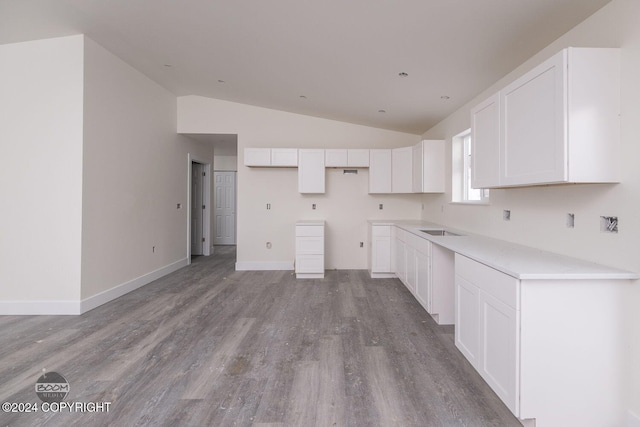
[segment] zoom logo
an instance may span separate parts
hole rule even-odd
[[[35,385],[35,390],[38,398],[44,402],[61,402],[68,395],[70,388],[69,384],[65,378],[60,374],[56,372],[49,372],[43,374],[37,381]]]

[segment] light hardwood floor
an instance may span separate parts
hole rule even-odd
[[[0,402],[39,402],[33,386],[43,370],[59,372],[68,380],[71,390],[65,401],[112,402],[108,413],[48,413],[10,414],[0,412],[0,426],[316,426],[521,426],[455,348],[452,327],[438,326],[397,279],[369,279],[366,271],[352,270],[328,271],[325,279],[296,280],[291,271],[234,272],[234,247],[217,247],[215,256],[197,259],[188,267],[80,316],[0,316]]]

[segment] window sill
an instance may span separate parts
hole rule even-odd
[[[449,204],[454,205],[472,205],[487,206],[491,205],[489,201],[451,201],[453,202],[449,202]]]

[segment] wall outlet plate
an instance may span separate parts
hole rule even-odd
[[[568,213],[566,219],[566,224],[567,228],[574,228],[575,226],[575,214],[571,213]]]
[[[509,210],[503,210],[503,219],[506,221],[510,221],[511,217],[511,211]]]
[[[614,216],[600,216],[600,231],[607,233],[618,233],[618,217]]]

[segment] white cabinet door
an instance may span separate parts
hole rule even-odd
[[[416,253],[416,289],[415,294],[417,299],[428,313],[432,313],[431,306],[431,277],[430,273],[431,267],[430,257],[426,254],[417,250]]]
[[[416,251],[409,243],[405,243],[406,270],[406,281],[405,285],[411,292],[411,293],[415,294],[416,290],[417,270],[416,272],[417,266]]]
[[[567,119],[567,86],[566,82],[567,52],[563,50],[499,92],[502,113],[501,122],[501,185],[522,185],[530,183],[540,183],[561,182],[567,180],[567,152],[565,123]]]
[[[404,147],[402,148],[398,148],[392,149],[392,193],[413,193],[412,159],[413,147]]]
[[[443,140],[424,140],[412,147],[412,191],[415,193],[441,193],[445,191],[444,187],[445,175],[445,146]]]
[[[471,110],[471,186],[474,188],[481,188],[496,187],[500,185],[500,98],[498,92],[488,99],[484,101]]]
[[[324,150],[320,149],[299,149],[298,172],[298,188],[300,193],[325,193],[325,155]]]
[[[480,337],[479,312],[479,288],[457,274],[455,280],[455,289],[456,293],[455,297],[456,309],[455,345],[473,366],[477,367],[479,356]]]
[[[298,164],[298,149],[280,148],[271,148],[271,166],[276,167],[296,167]]]
[[[391,273],[391,238],[388,236],[372,236],[372,243],[373,247],[372,252],[372,273]]]
[[[395,270],[394,272],[401,281],[406,284],[406,247],[405,242],[397,238],[396,238],[394,242],[395,264]]]
[[[244,166],[271,166],[271,149],[267,148],[244,148]]]
[[[371,149],[370,152],[369,188],[369,193],[392,193],[392,156],[391,149]]]
[[[369,167],[370,163],[370,154],[369,149],[348,149],[348,167]]]
[[[348,164],[348,150],[344,149],[325,149],[325,167],[346,167]]]
[[[519,415],[519,405],[517,405],[517,399],[519,387],[519,360],[517,356],[518,328],[519,321],[516,310],[485,292],[480,292],[479,296],[480,310],[480,350],[477,369],[484,379],[513,413],[517,416]]]

